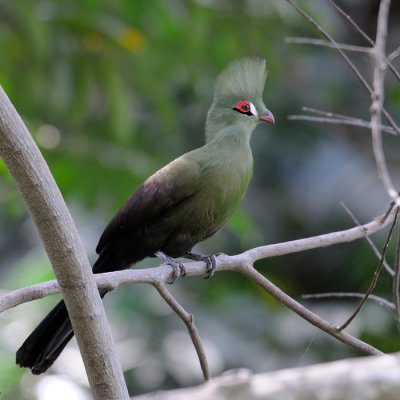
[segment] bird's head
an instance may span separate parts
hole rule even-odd
[[[218,133],[226,128],[233,127],[238,127],[245,132],[251,133],[258,123],[274,123],[274,116],[266,107],[262,99],[262,95],[267,74],[265,60],[257,58],[244,58],[233,62],[222,72],[218,78],[216,85],[213,103],[209,111],[206,126],[207,142],[219,135]]]

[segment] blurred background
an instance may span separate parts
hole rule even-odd
[[[205,116],[211,102],[215,79],[231,60],[250,55],[265,57],[270,68],[263,100],[276,117],[275,126],[259,126],[251,139],[255,162],[254,177],[243,205],[223,230],[196,249],[204,253],[224,252],[231,255],[254,247],[353,227],[353,223],[340,204],[342,200],[363,223],[385,211],[389,202],[378,179],[372,155],[369,130],[359,128],[288,120],[288,115],[301,113],[303,106],[369,119],[369,96],[333,49],[285,43],[289,36],[320,37],[285,1],[277,0],[79,0],[20,0],[15,2],[0,0],[0,82],[19,112],[44,155],[72,213],[91,259],[95,260],[95,244],[108,221],[135,188],[159,167],[185,152],[202,145]],[[170,289],[184,307],[194,314],[214,375],[239,366],[261,372],[361,355],[309,325],[238,275],[219,272],[211,279],[180,279]],[[181,321],[168,308],[151,287],[126,284],[104,300],[131,395],[197,384],[203,379],[193,347]],[[59,297],[54,296],[14,308],[0,315],[0,391],[3,399],[90,399],[86,378],[75,340],[70,344],[48,373],[39,377],[15,366],[15,351]],[[358,242],[261,261],[256,268],[298,300],[303,293],[365,291],[378,262],[365,241]],[[0,161],[0,293],[53,278],[53,273],[33,224],[4,165]],[[399,351],[400,344],[392,313],[379,305],[368,304],[348,331],[384,351]],[[326,0],[298,1],[340,42],[367,45]],[[338,1],[368,34],[374,37],[379,0]],[[332,323],[342,323],[358,303],[354,300],[301,300]],[[398,183],[400,157],[396,138],[385,135],[385,149],[394,182]],[[399,122],[400,84],[388,74],[386,104]],[[398,47],[400,4],[392,2],[388,51]],[[362,53],[353,55],[354,61],[367,78],[371,80],[371,61]],[[392,280],[383,272],[376,293],[390,298]],[[387,231],[373,237],[379,247],[383,244]],[[145,260],[141,266],[158,265],[156,260]],[[393,248],[387,259],[393,260]]]

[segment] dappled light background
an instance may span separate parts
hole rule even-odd
[[[349,228],[353,223],[340,204],[342,200],[363,223],[384,211],[389,203],[375,171],[368,129],[287,120],[290,114],[300,114],[302,105],[369,119],[369,96],[333,49],[286,44],[287,36],[319,36],[284,0],[138,0],[102,1],[0,0],[0,82],[20,113],[44,155],[72,213],[92,261],[96,260],[94,250],[103,228],[127,197],[147,176],[182,153],[202,145],[205,116],[210,105],[216,76],[231,60],[251,55],[267,58],[269,73],[263,100],[276,117],[276,125],[257,127],[252,140],[256,171],[242,207],[217,235],[198,246],[198,252],[235,254],[256,246]],[[214,375],[235,367],[261,372],[360,355],[310,326],[239,275],[218,272],[211,280],[181,278],[170,289],[187,310],[194,314]],[[134,394],[201,383],[201,369],[184,326],[150,287],[128,284],[105,298],[105,304],[130,392]],[[37,377],[15,366],[15,351],[58,298],[54,296],[9,310],[0,316],[0,390],[3,399],[89,399],[86,376],[75,341],[70,344],[47,374]],[[377,262],[366,242],[359,242],[258,262],[258,269],[296,299],[305,293],[365,290]],[[0,161],[0,290],[4,292],[53,278],[53,273],[33,224],[4,165]],[[400,349],[391,312],[371,303],[350,327],[349,332],[386,351]],[[325,0],[299,1],[338,41],[366,45]],[[378,0],[354,0],[343,2],[346,10],[373,37]],[[350,300],[306,301],[311,308],[334,323],[343,322],[357,303]],[[399,183],[399,140],[385,136],[385,148],[395,183]],[[399,83],[388,77],[387,104],[395,116],[400,104]],[[400,5],[393,1],[389,47],[398,46]],[[371,63],[366,55],[354,55],[357,65],[369,78]],[[390,293],[391,280],[383,274],[376,291],[380,294]],[[145,260],[140,266],[158,265],[156,260]],[[379,234],[375,241],[381,246],[385,235]]]

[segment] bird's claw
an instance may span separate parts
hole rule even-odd
[[[208,279],[212,277],[216,269],[217,265],[217,260],[215,255],[209,255],[211,256],[206,256],[204,260],[206,264],[206,275],[204,278],[204,279]]]
[[[187,258],[197,261],[202,261],[206,263],[206,274],[205,279],[208,279],[212,277],[216,269],[217,265],[217,260],[216,256],[220,254],[212,255],[201,255],[189,252],[187,252],[185,256]]]
[[[184,277],[186,274],[186,270],[183,264],[175,259],[167,255],[161,251],[156,251],[155,256],[159,258],[166,264],[171,266],[173,271],[171,276],[166,283],[171,284],[175,282],[177,278]]]

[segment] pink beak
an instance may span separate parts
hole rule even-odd
[[[273,115],[269,110],[268,113],[264,115],[259,117],[259,121],[265,123],[270,123],[274,124],[275,122],[275,120]]]

